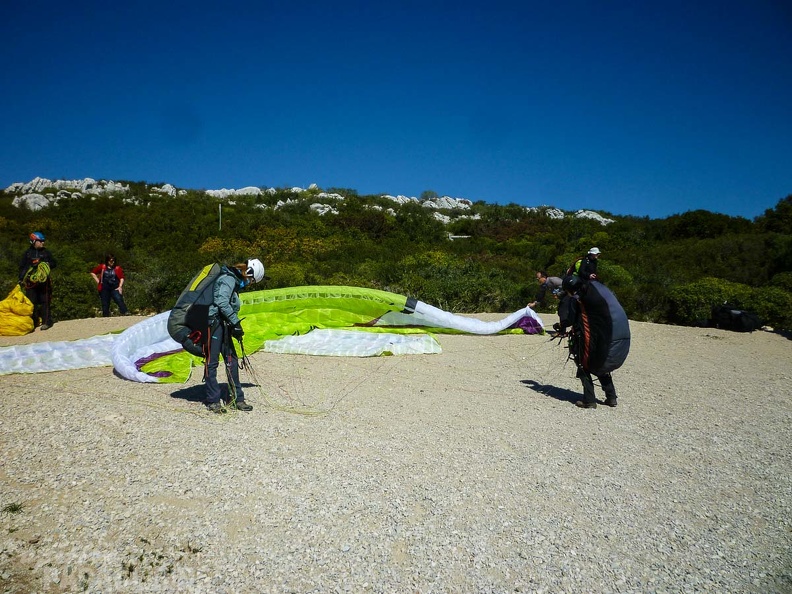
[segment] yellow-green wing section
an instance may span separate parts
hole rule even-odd
[[[375,289],[341,286],[301,286],[241,293],[242,306],[239,313],[245,333],[244,342],[246,353],[252,353],[260,349],[266,341],[292,335],[301,335],[318,328],[356,328],[378,331],[385,330],[371,327],[377,319],[389,312],[401,311],[405,308],[407,297]],[[202,365],[202,360],[185,352],[180,352],[156,357],[139,367],[140,371],[158,377],[158,382],[185,382],[189,377],[192,366]],[[414,329],[403,329],[410,333]]]
[[[347,328],[371,325],[380,317],[389,312],[403,310],[407,301],[405,296],[368,288],[330,286],[306,286],[242,293],[242,307],[239,314],[245,331],[244,342],[247,352],[254,352],[262,347],[265,341],[285,336],[304,334],[316,328]]]

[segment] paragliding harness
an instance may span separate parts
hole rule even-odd
[[[167,328],[169,334],[173,339],[181,344],[186,351],[193,355],[201,357],[207,357],[209,352],[209,342],[212,330],[208,312],[214,298],[214,283],[223,272],[223,268],[218,262],[206,266],[192,279],[180,296],[172,309],[168,318]],[[226,333],[230,341],[230,331]]]
[[[573,360],[579,370],[582,366],[581,362],[583,339],[581,330],[573,326],[561,331],[560,326],[554,325],[554,331],[548,333],[550,337],[549,341],[559,340],[559,346],[561,342],[565,337],[567,340],[568,355],[567,360]]]
[[[585,257],[580,257],[573,262],[568,268],[565,273],[565,276],[577,275],[578,274],[583,261]]]
[[[36,262],[28,269],[23,278],[24,287],[27,289],[35,287],[42,284],[47,283],[51,270],[49,264],[43,261]]]
[[[221,358],[226,372],[227,382],[229,393],[229,400],[228,404],[233,407],[237,400],[236,385],[234,381],[232,370],[233,356],[235,349],[233,342],[232,330],[233,326],[228,320],[214,319],[211,322],[206,343],[206,356],[204,364],[204,382],[208,373],[208,364],[210,352],[210,347],[209,342],[216,329],[221,325],[223,326],[222,333],[222,345],[220,351]],[[241,353],[238,357],[238,366],[239,370],[251,370],[250,362],[245,351],[242,337],[237,338]]]
[[[24,289],[27,296],[31,294],[27,292],[33,289],[34,298],[34,310],[33,314],[34,326],[51,323],[50,307],[52,295],[52,284],[50,276],[51,268],[48,262],[37,259],[33,261],[31,265],[20,282],[20,287]]]

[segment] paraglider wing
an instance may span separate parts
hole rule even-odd
[[[0,301],[0,336],[21,336],[34,331],[34,323],[32,317],[33,309],[33,305],[22,290],[19,285],[16,284],[4,301]]]
[[[495,322],[488,322],[444,311],[414,299],[388,292],[365,288],[330,286],[303,286],[243,293],[240,315],[245,332],[244,341],[246,352],[251,353],[261,349],[272,352],[344,356],[372,356],[384,354],[438,353],[442,351],[435,339],[427,333],[463,333],[492,334],[504,332],[544,333],[541,319],[528,307]],[[167,333],[168,311],[132,326],[119,335],[101,337],[106,350],[91,359],[97,366],[111,363],[120,377],[139,382],[182,382],[188,379],[192,368],[202,360],[184,351]],[[5,349],[0,349],[0,374],[19,372],[7,369],[3,357]],[[75,349],[75,343],[61,343],[60,350]],[[86,367],[75,362],[73,367],[57,367],[61,369]],[[51,343],[8,348],[23,349]],[[37,368],[34,364],[28,371],[55,370]]]

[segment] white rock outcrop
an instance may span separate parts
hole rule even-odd
[[[613,219],[608,219],[597,213],[593,211],[587,210],[578,210],[574,215],[575,218],[589,219],[594,220],[598,222],[603,226],[615,222]]]
[[[12,206],[17,207],[25,207],[33,211],[37,211],[47,207],[54,202],[44,195],[37,193],[29,193],[14,198],[12,202]]]
[[[46,178],[37,177],[27,183],[15,182],[4,191],[16,195],[11,205],[19,207],[23,206],[35,211],[45,208],[63,199],[113,192],[129,192],[129,186],[109,180],[96,180],[92,178],[85,178],[81,180],[50,180]],[[433,210],[470,210],[474,204],[471,200],[446,196],[424,199],[399,195],[395,196],[384,194],[380,196],[399,205],[414,203]],[[593,220],[604,226],[615,221],[590,210],[579,210],[570,216],[560,209],[544,205],[536,207],[524,207],[527,212],[539,213],[552,219],[563,219],[567,216]],[[227,199],[234,196],[246,196],[275,195],[279,190],[272,187],[264,189],[252,186],[235,189],[204,190],[206,194],[217,199]],[[290,193],[300,195],[310,192],[313,196],[303,196],[302,199],[341,201],[345,199],[340,193],[323,193],[315,182],[306,189],[296,186],[284,190]],[[179,189],[167,183],[159,187],[151,186],[149,196],[167,195],[172,196],[187,194],[187,190]],[[333,206],[319,202],[315,202],[310,205],[311,209],[322,214],[338,214]],[[289,203],[298,202],[301,198],[297,196],[286,201],[280,201],[273,207],[277,209]],[[446,223],[452,220],[451,216],[434,213],[436,219]],[[479,215],[461,215],[467,218],[480,219]],[[386,211],[393,214],[393,208]]]
[[[162,194],[168,195],[174,197],[177,195],[177,189],[172,185],[167,183],[160,187],[152,187],[151,191]]]
[[[28,194],[41,193],[49,189],[54,189],[60,191],[74,191],[84,193],[100,194],[110,192],[129,192],[129,186],[118,183],[111,180],[102,180],[98,181],[91,178],[85,178],[81,180],[52,180],[40,177],[37,177],[26,183],[16,182],[12,184],[5,190],[8,193],[19,194]]]
[[[338,214],[338,210],[331,206],[326,204],[320,203],[314,203],[310,205],[311,210],[316,211],[319,215],[332,214]]]
[[[263,192],[259,187],[251,186],[241,188],[239,189],[225,189],[225,188],[218,190],[206,190],[205,193],[210,196],[219,199],[225,199],[231,196],[260,196]]]
[[[385,194],[380,197],[396,202],[396,203],[401,205],[406,204],[412,202],[418,203],[420,201],[414,197],[409,197],[401,195],[395,196]]]
[[[553,208],[549,208],[545,211],[545,215],[552,219],[556,220],[560,220],[565,218],[564,212],[559,209]]]
[[[443,197],[433,198],[425,200],[422,204],[423,206],[429,208],[458,210],[456,209],[469,210],[472,206],[472,201],[467,199],[453,198],[444,195]]]

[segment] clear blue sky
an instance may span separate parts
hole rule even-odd
[[[656,218],[699,208],[753,218],[792,192],[792,4],[788,0],[639,2],[635,1],[483,2],[418,0],[376,1],[107,2],[26,0],[0,3],[0,187],[35,177],[145,181],[198,189],[307,185],[354,188],[361,194],[385,193],[418,196],[424,191],[493,203],[548,204],[567,210],[586,208]]]

